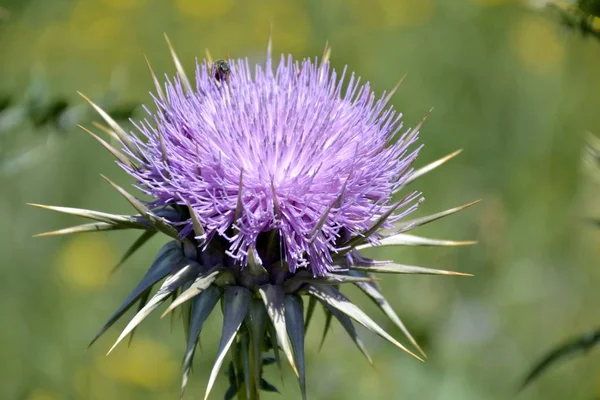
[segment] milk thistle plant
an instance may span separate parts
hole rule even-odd
[[[402,132],[401,115],[388,104],[397,87],[377,98],[370,86],[348,71],[336,72],[329,64],[329,47],[320,61],[282,56],[275,67],[269,42],[265,64],[251,67],[247,59],[211,61],[209,53],[205,61],[197,63],[194,86],[188,79],[169,42],[178,75],[162,86],[150,68],[155,87],[155,111],[147,110],[149,118],[134,124],[138,134],[126,131],[89,99],[85,98],[109,126],[99,125],[119,146],[115,147],[88,130],[89,134],[104,146],[151,200],[144,202],[105,178],[138,212],[133,215],[116,215],[89,210],[49,206],[39,207],[91,219],[90,223],[43,234],[50,235],[130,229],[143,231],[123,257],[121,263],[158,232],[170,237],[140,282],[95,336],[92,343],[137,302],[138,310],[116,341],[114,348],[160,305],[172,299],[163,316],[178,308],[182,311],[187,341],[183,364],[182,396],[205,320],[220,300],[223,317],[222,335],[206,390],[206,400],[228,354],[230,387],[224,398],[259,399],[261,390],[277,390],[263,378],[263,366],[276,362],[281,369],[280,352],[284,354],[299,382],[302,398],[306,398],[305,333],[317,304],[321,304],[327,316],[326,328],[335,317],[370,363],[371,359],[356,332],[354,322],[364,326],[419,360],[425,355],[377,286],[375,274],[412,274],[467,275],[460,273],[368,259],[360,251],[379,246],[453,246],[473,244],[413,236],[406,232],[469,207],[472,203],[416,219],[406,220],[422,201],[421,193],[411,192],[394,201],[394,197],[415,180],[454,157],[458,151],[417,170],[411,168],[421,147],[416,145],[420,125]],[[393,338],[341,292],[347,284],[359,287],[405,335],[416,353]],[[161,284],[153,295],[153,286]]]

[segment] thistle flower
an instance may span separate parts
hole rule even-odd
[[[354,328],[356,321],[420,360],[419,356],[397,341],[341,293],[340,286],[357,285],[399,327],[416,350],[424,354],[378,288],[373,273],[467,275],[459,273],[367,259],[359,251],[376,246],[455,246],[473,243],[431,239],[410,235],[405,232],[459,211],[475,203],[471,203],[418,219],[404,220],[423,200],[419,192],[411,192],[398,201],[392,198],[414,180],[457,155],[458,151],[418,170],[410,169],[421,147],[415,147],[420,126],[402,132],[401,116],[388,103],[395,90],[378,98],[367,84],[345,69],[340,74],[329,66],[329,47],[320,62],[282,57],[274,67],[269,43],[265,65],[250,66],[247,59],[211,62],[210,56],[196,67],[195,86],[191,84],[169,42],[179,76],[161,86],[150,67],[156,90],[154,97],[156,111],[147,110],[149,119],[136,123],[137,134],[123,130],[108,114],[89,100],[109,126],[97,125],[121,145],[120,150],[87,131],[116,157],[118,164],[135,179],[140,190],[153,199],[149,203],[140,200],[105,178],[139,212],[134,215],[115,215],[88,210],[48,206],[40,207],[88,218],[94,222],[44,234],[49,235],[138,228],[143,232],[123,257],[120,264],[158,232],[171,237],[141,281],[95,337],[92,343],[116,322],[137,301],[139,310],[118,338],[115,347],[169,297],[173,301],[162,316],[181,306],[188,341],[183,366],[182,395],[186,385],[199,336],[205,321],[220,299],[223,313],[222,336],[206,392],[207,398],[228,352],[233,355],[229,367],[230,388],[225,397],[259,398],[261,390],[277,390],[262,377],[263,367],[275,360],[281,369],[280,348],[298,378],[303,399],[305,395],[304,337],[317,303],[323,304],[328,324],[335,316],[370,363],[371,359]],[[306,315],[302,296],[309,297]],[[273,349],[274,359],[262,355]],[[152,296],[152,287],[164,282]]]

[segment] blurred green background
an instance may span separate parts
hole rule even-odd
[[[292,53],[299,58],[320,55],[327,40],[333,48],[332,64],[339,69],[347,64],[380,91],[392,87],[405,72],[408,76],[394,100],[407,126],[416,124],[433,105],[434,111],[422,130],[421,166],[460,147],[465,152],[446,166],[419,181],[426,200],[418,214],[431,213],[483,197],[484,201],[470,210],[420,229],[419,234],[442,238],[479,240],[476,247],[440,249],[416,248],[376,255],[407,263],[474,273],[472,278],[417,277],[386,277],[381,286],[430,358],[421,364],[372,334],[361,331],[377,367],[372,369],[335,322],[322,351],[317,351],[324,319],[319,315],[307,337],[308,389],[310,399],[510,399],[529,367],[551,347],[598,324],[600,295],[600,231],[582,221],[585,216],[600,216],[600,182],[581,156],[585,130],[600,132],[600,43],[563,31],[557,23],[526,2],[494,0],[305,0],[301,1],[183,0],[2,0],[0,6],[0,91],[19,101],[35,80],[44,82],[46,93],[67,99],[75,108],[87,110],[76,89],[97,100],[110,92],[115,104],[148,103],[152,83],[142,55],[147,54],[157,74],[175,74],[162,34],[167,32],[188,72],[207,46],[216,58],[247,56],[262,61],[272,21],[275,53]],[[25,206],[26,201],[127,213],[130,207],[98,176],[101,172],[124,186],[131,183],[104,150],[78,129],[58,130],[26,123],[0,131],[0,398],[31,400],[88,399],[177,399],[184,342],[179,320],[172,325],[153,316],[140,327],[129,350],[124,344],[108,357],[104,356],[124,321],[87,352],[85,346],[142,275],[162,241],[155,239],[109,280],[108,272],[135,237],[135,233],[89,234],[81,236],[35,239],[33,234],[79,223],[79,220]],[[551,369],[516,398],[521,399],[591,399],[600,397],[600,353],[596,351]],[[201,399],[220,334],[220,316],[214,315],[206,326],[186,399]],[[284,398],[300,398],[291,371],[285,370],[283,388],[273,367],[266,375],[281,388]],[[349,295],[398,338],[400,334],[361,293],[351,291]],[[220,399],[226,388],[226,377],[220,378],[212,396]]]

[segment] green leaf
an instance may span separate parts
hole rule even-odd
[[[181,287],[179,287],[172,291],[168,297],[172,303],[179,294],[181,289]],[[172,313],[170,322],[171,328],[171,332],[172,332],[175,326],[176,319],[175,317],[175,313]],[[189,280],[185,282],[182,286],[189,282]]]
[[[189,303],[185,303],[181,309],[181,317],[185,339],[186,345],[189,339],[189,335],[191,320],[191,314],[192,304],[188,302]],[[181,292],[183,292],[189,288],[193,282],[188,281],[178,290]]]
[[[182,268],[167,278],[158,291],[150,300],[133,318],[125,328],[108,353],[109,355],[125,336],[126,336],[161,304],[165,301],[168,296],[172,294],[172,292],[194,277],[197,273],[200,267],[199,264],[191,260],[187,260],[186,265]]]
[[[312,285],[308,287],[308,293],[314,296],[323,303],[332,307],[340,311],[380,336],[395,345],[402,350],[416,358],[422,361],[424,361],[392,337],[359,308],[334,287],[328,286],[316,286]]]
[[[309,300],[305,322],[304,331],[307,332],[311,320],[314,313],[314,312],[317,302],[316,298],[315,298],[311,296],[310,295]]]
[[[356,247],[357,250],[362,250],[370,248],[374,248],[388,246],[464,246],[473,245],[478,242],[472,241],[455,241],[435,239],[428,238],[412,235],[399,233],[379,240],[378,244],[367,243]]]
[[[190,299],[198,295],[212,285],[221,271],[221,267],[217,267],[203,273],[200,273],[196,279],[190,286],[187,290],[177,297],[162,315],[161,318],[163,318],[176,307]]]
[[[133,243],[123,255],[117,264],[113,268],[111,271],[111,274],[115,273],[125,262],[132,255],[142,246],[156,234],[156,231],[152,230],[148,230],[143,232],[141,236],[139,236],[137,240]]]
[[[382,293],[379,288],[376,282],[360,282],[355,285],[364,292],[383,312],[403,333],[415,348],[426,358],[426,355],[411,334]],[[363,272],[350,270],[348,273],[354,276],[366,276]]]
[[[262,365],[264,366],[268,366],[277,362],[276,358],[272,356],[264,356],[262,359]]]
[[[267,284],[259,287],[259,292],[264,303],[265,307],[275,329],[277,335],[277,339],[295,374],[298,378],[299,374],[294,361],[286,330],[284,298],[284,292],[281,286]]]
[[[294,356],[295,363],[297,366],[299,375],[298,377],[302,398],[306,400],[306,380],[305,365],[304,342],[305,338],[303,312],[303,304],[302,299],[297,295],[293,294],[284,296],[284,305],[286,326],[292,347]]]
[[[125,313],[132,305],[136,301],[148,290],[155,284],[169,274],[175,265],[177,265],[184,257],[180,244],[174,241],[171,241],[163,246],[159,252],[154,262],[145,275],[135,288],[125,300],[121,306],[113,313],[109,319],[92,340],[88,346],[89,347]]]
[[[370,365],[374,365],[372,360],[362,341],[359,337],[353,324],[349,317],[344,314],[336,309],[326,304],[325,306],[329,312],[329,315],[333,315],[337,319],[353,341],[358,348],[363,354],[366,358]]]
[[[261,378],[260,385],[260,389],[264,391],[269,392],[280,393],[278,389],[273,385],[266,381],[265,379]]]
[[[600,343],[600,328],[571,340],[553,349],[537,362],[527,375],[519,390],[523,389],[529,384],[537,378],[550,367],[567,358],[587,352]]]
[[[319,351],[321,350],[323,346],[328,333],[331,328],[332,315],[331,313],[327,307],[324,308],[325,316],[325,322],[324,329],[322,335],[321,341],[319,347]]]
[[[350,267],[350,269],[359,270],[372,273],[383,273],[408,274],[442,275],[455,276],[473,276],[469,274],[458,272],[434,269],[417,266],[413,266],[400,264],[389,262],[388,263],[366,264],[355,264]]]
[[[204,323],[213,310],[218,301],[221,296],[221,290],[215,286],[211,286],[196,297],[193,302],[191,312],[191,318],[188,338],[186,351],[184,356],[183,369],[183,375],[181,389],[181,398],[183,396],[187,383],[199,337]]]
[[[247,289],[239,286],[226,286],[223,301],[223,323],[222,334],[218,350],[216,359],[211,372],[204,399],[207,399],[213,386],[221,366],[228,351],[231,346],[240,327],[247,313],[249,304],[253,294]]]
[[[227,390],[224,396],[224,400],[233,400],[235,397],[238,391],[238,388],[235,386],[230,386]]]

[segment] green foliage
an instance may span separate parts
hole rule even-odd
[[[548,4],[551,8],[560,18],[563,25],[568,28],[579,32],[584,36],[590,36],[600,41],[600,28],[594,26],[594,20],[600,17],[600,0],[578,0],[575,5],[566,7],[560,7],[552,3]]]
[[[600,329],[585,333],[553,348],[542,356],[534,365],[527,374],[520,387],[521,391],[537,379],[550,368],[571,357],[585,354],[600,343]],[[600,139],[590,133],[588,136],[588,142],[585,146],[585,150],[584,159],[589,159],[592,163],[597,175],[600,171]],[[597,226],[599,221],[595,219],[591,219],[587,221]]]
[[[41,72],[34,70],[29,85],[22,95],[11,93],[0,93],[0,174],[5,173],[14,174],[38,162],[47,148],[49,140],[46,136],[59,134],[63,135],[71,131],[79,124],[89,122],[93,115],[90,109],[77,102],[73,102],[66,97],[52,94],[47,82]],[[128,120],[137,109],[137,104],[114,105],[117,94],[108,92],[101,101],[116,120]],[[23,148],[13,143],[19,142],[10,136],[18,134],[24,130],[28,130],[36,136],[36,143]]]
[[[10,17],[0,26],[1,90],[19,103],[29,83],[31,65],[38,60],[45,65],[52,93],[87,112],[91,109],[74,93],[79,89],[104,106],[131,102],[149,104],[148,88],[152,86],[142,54],[147,53],[158,76],[176,75],[163,45],[162,32],[168,32],[188,73],[206,46],[219,58],[261,54],[272,20],[275,51],[304,56],[320,54],[326,40],[332,45],[332,64],[339,70],[346,64],[373,83],[376,94],[393,87],[402,75],[408,74],[392,101],[404,114],[405,126],[414,126],[432,105],[435,109],[422,129],[426,145],[416,168],[463,147],[461,156],[444,166],[444,174],[428,174],[414,187],[427,197],[417,218],[472,198],[485,199],[464,218],[454,217],[422,228],[425,237],[479,240],[475,248],[387,247],[368,251],[377,257],[473,273],[474,278],[446,280],[431,276],[397,277],[379,283],[387,300],[410,325],[414,337],[430,357],[425,363],[413,362],[355,326],[378,369],[374,372],[335,317],[322,351],[317,353],[325,318],[315,311],[306,340],[308,396],[312,399],[404,398],[480,400],[508,398],[534,359],[555,344],[588,329],[598,315],[598,231],[579,220],[600,214],[598,185],[581,166],[582,131],[600,126],[598,73],[600,62],[596,41],[562,33],[556,21],[508,1],[492,7],[501,0],[415,1],[191,1],[153,2],[140,0],[30,1],[11,0]],[[44,135],[52,126],[34,132],[27,123],[2,136],[3,161],[24,149],[35,148],[47,137],[60,138],[49,151],[44,141],[33,168],[20,169],[18,174],[0,174],[0,238],[3,330],[0,334],[0,354],[11,362],[0,363],[0,398],[34,400],[131,398],[148,400],[173,398],[179,389],[183,335],[157,318],[149,318],[138,330],[135,341],[105,358],[106,350],[124,324],[120,324],[88,352],[82,352],[102,321],[124,300],[162,244],[157,238],[145,244],[107,284],[103,279],[140,232],[98,233],[79,241],[68,236],[32,241],[31,236],[39,231],[77,224],[75,217],[42,212],[22,205],[30,201],[106,210],[117,214],[130,211],[127,204],[98,179],[98,170],[117,176],[113,158],[77,129],[65,135]],[[592,398],[600,393],[596,383],[600,365],[597,351],[549,370],[519,395],[519,399]],[[202,393],[219,340],[218,317],[203,329],[201,349],[189,381],[188,394]],[[129,80],[121,87],[122,100],[106,103],[98,101],[106,92],[115,65],[127,69]],[[274,368],[266,370],[266,382],[274,383],[286,399],[300,397],[291,369],[283,375],[284,386]],[[354,293],[349,294],[395,337],[401,337],[400,329],[381,314],[371,300]],[[213,393],[226,393],[228,380],[219,378]],[[104,252],[95,252],[90,243],[103,243]],[[106,262],[105,272],[96,270],[96,260]],[[73,270],[86,281],[72,279]],[[136,303],[124,318],[134,316]],[[74,265],[65,270],[64,258]],[[282,397],[266,394],[265,400]]]

